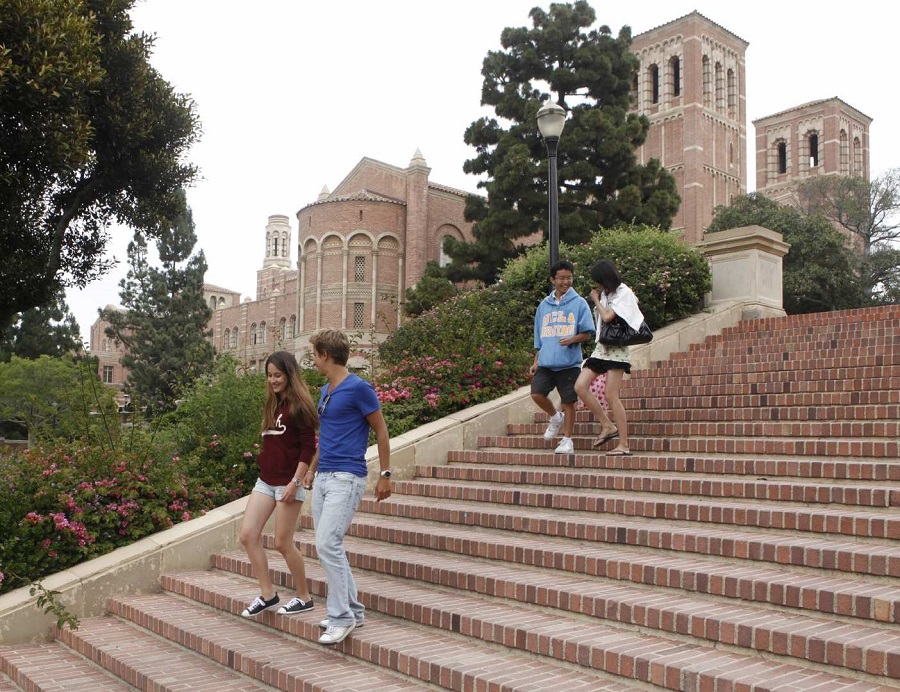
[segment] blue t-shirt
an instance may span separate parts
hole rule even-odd
[[[372,384],[354,374],[350,374],[330,393],[330,384],[326,384],[321,390],[318,406],[320,420],[319,443],[319,461],[317,470],[323,472],[349,472],[362,477],[367,476],[366,455],[370,427],[366,416],[380,409],[380,404]]]

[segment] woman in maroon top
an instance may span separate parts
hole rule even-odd
[[[318,425],[318,415],[310,393],[300,374],[299,366],[293,354],[283,351],[272,354],[266,361],[267,393],[261,429],[263,444],[258,460],[259,478],[248,500],[241,527],[240,538],[259,581],[260,595],[241,613],[245,617],[252,617],[280,603],[269,575],[267,556],[262,544],[262,530],[274,511],[275,515],[275,548],[285,559],[294,580],[295,596],[277,610],[282,614],[294,614],[312,609],[314,604],[308,589],[303,558],[294,541],[294,535],[306,492],[301,483],[315,452],[315,438]]]

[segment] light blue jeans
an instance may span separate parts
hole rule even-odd
[[[315,527],[316,548],[319,560],[326,574],[327,582],[327,615],[330,625],[344,627],[363,620],[365,607],[357,599],[357,587],[352,574],[344,546],[344,538],[354,514],[360,503],[366,487],[366,479],[347,472],[318,472],[313,487],[311,511]]]

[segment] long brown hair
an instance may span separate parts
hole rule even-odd
[[[291,419],[302,427],[318,428],[319,424],[318,414],[307,385],[300,375],[300,368],[293,354],[285,351],[280,351],[272,354],[266,359],[265,370],[268,376],[268,367],[270,363],[286,375],[287,385],[280,400],[267,383],[267,394],[263,412],[261,432],[274,427],[277,409],[284,399],[288,402]]]

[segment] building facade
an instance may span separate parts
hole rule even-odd
[[[756,133],[756,191],[780,203],[796,203],[796,189],[798,184],[812,176],[823,175],[852,176],[870,180],[869,131],[872,119],[838,98],[834,97],[801,105],[754,121]]]
[[[656,158],[675,177],[682,202],[672,226],[690,243],[701,241],[717,206],[730,204],[736,196],[747,193],[746,140],[746,78],[745,57],[747,42],[699,13],[687,15],[633,37],[632,49],[641,64],[633,90],[635,109],[651,121],[647,139],[637,152],[640,163]]]
[[[252,370],[262,370],[266,357],[277,350],[288,350],[300,356],[308,349],[308,336],[323,326],[348,331],[362,347],[382,342],[402,321],[402,304],[406,290],[422,278],[428,261],[446,262],[441,249],[445,237],[472,241],[472,224],[464,220],[465,200],[469,193],[429,181],[431,170],[418,149],[407,167],[402,168],[364,157],[332,193],[324,188],[316,200],[297,211],[298,237],[294,242],[289,216],[271,215],[259,243],[265,250],[261,268],[257,270],[256,297],[240,299],[240,293],[208,284],[204,286],[204,295],[213,312],[209,326],[216,351],[232,353]],[[121,386],[126,374],[119,362],[123,348],[105,336],[106,323],[99,319],[91,328],[91,352],[101,357],[101,375],[110,385]],[[292,247],[300,250],[296,266],[292,261]]]

